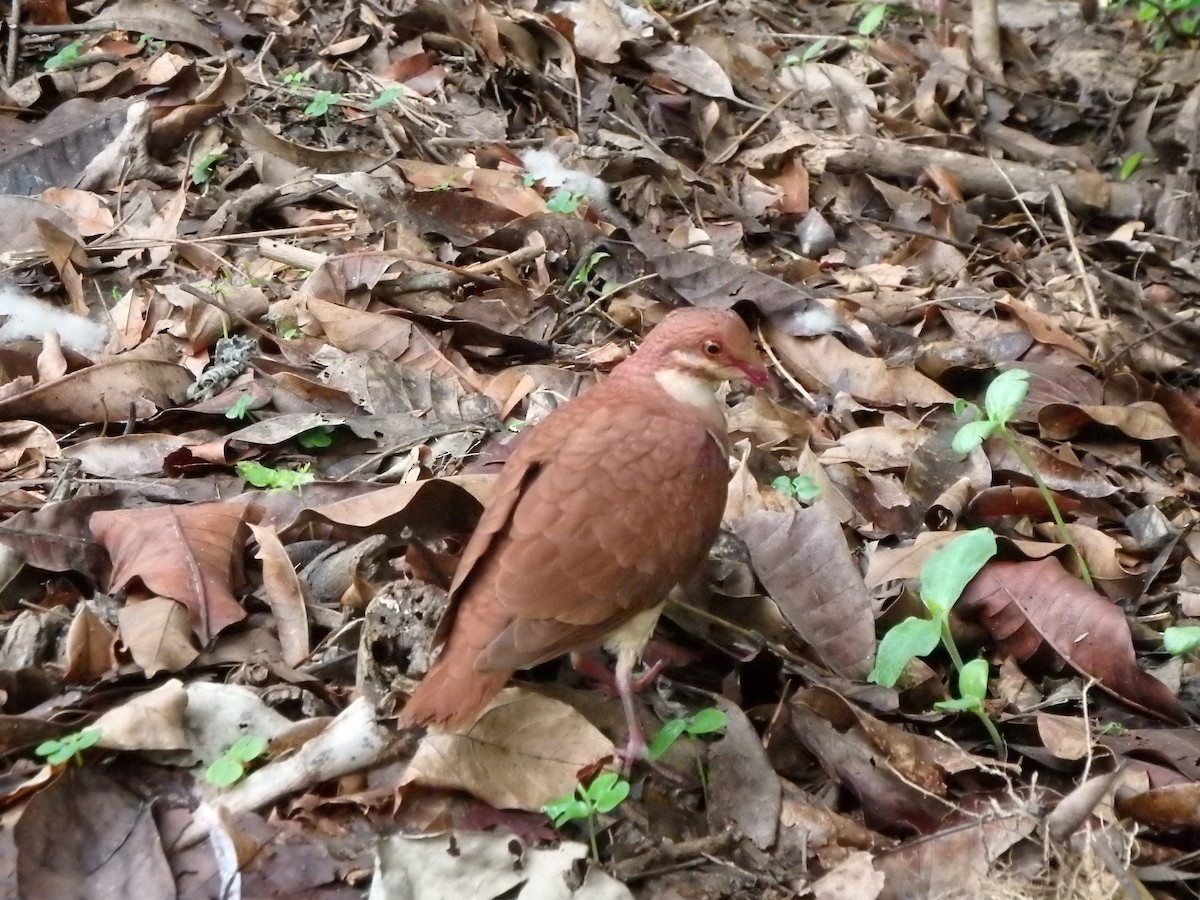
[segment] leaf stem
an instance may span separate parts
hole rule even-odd
[[[957,647],[952,636],[949,625],[948,615],[940,621],[941,640],[947,651],[957,672],[961,673],[964,667],[964,664]]]
[[[1007,762],[1007,748],[1006,744],[992,720],[982,708],[978,708],[973,710],[984,726],[988,733],[999,761],[1002,762]]]
[[[1060,510],[1050,490],[1034,466],[1030,457],[1016,441],[1007,425],[1001,425],[998,431],[1006,445],[1016,456],[1032,477],[1053,518],[1060,537],[1074,552],[1078,561],[1079,575],[1089,588],[1094,588],[1094,582],[1085,559],[1069,532]]]

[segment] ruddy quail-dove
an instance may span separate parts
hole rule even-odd
[[[567,653],[603,646],[616,655],[615,679],[629,726],[628,744],[622,755],[627,770],[644,752],[645,742],[635,714],[631,672],[654,628],[669,590],[697,572],[719,530],[729,481],[727,420],[714,391],[728,379],[764,387],[769,380],[748,328],[734,312],[683,308],[670,313],[607,379],[529,428],[503,469],[478,526],[467,544],[450,589],[450,605],[434,639],[442,643],[440,654],[399,715],[402,723],[457,729],[473,722],[514,672]]]

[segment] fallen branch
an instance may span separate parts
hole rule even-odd
[[[1140,218],[1152,212],[1159,190],[1144,184],[1111,181],[1099,172],[1088,170],[1050,169],[900,141],[883,139],[865,135],[837,135],[800,130],[802,159],[811,174],[827,171],[839,174],[869,173],[880,177],[916,179],[929,167],[939,166],[954,172],[966,194],[1011,198],[1014,185],[1019,193],[1042,192],[1049,197],[1052,187],[1059,186],[1071,212],[1087,215],[1099,214],[1121,219]]]

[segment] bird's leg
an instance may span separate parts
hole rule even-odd
[[[570,657],[572,666],[579,674],[595,682],[603,688],[614,693],[619,693],[614,672],[592,658],[583,654],[572,653]],[[655,680],[668,665],[667,659],[659,658],[639,676],[631,680],[631,686],[634,692],[641,692]]]
[[[622,761],[622,772],[627,776],[635,763],[645,757],[647,746],[644,734],[637,717],[632,670],[638,657],[637,653],[624,650],[618,654],[614,675],[617,689],[620,696],[627,721],[628,737],[626,746],[619,754]]]

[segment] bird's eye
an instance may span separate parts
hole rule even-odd
[[[721,353],[722,349],[721,344],[716,341],[708,340],[702,344],[702,349],[705,354],[710,357],[716,357]]]

